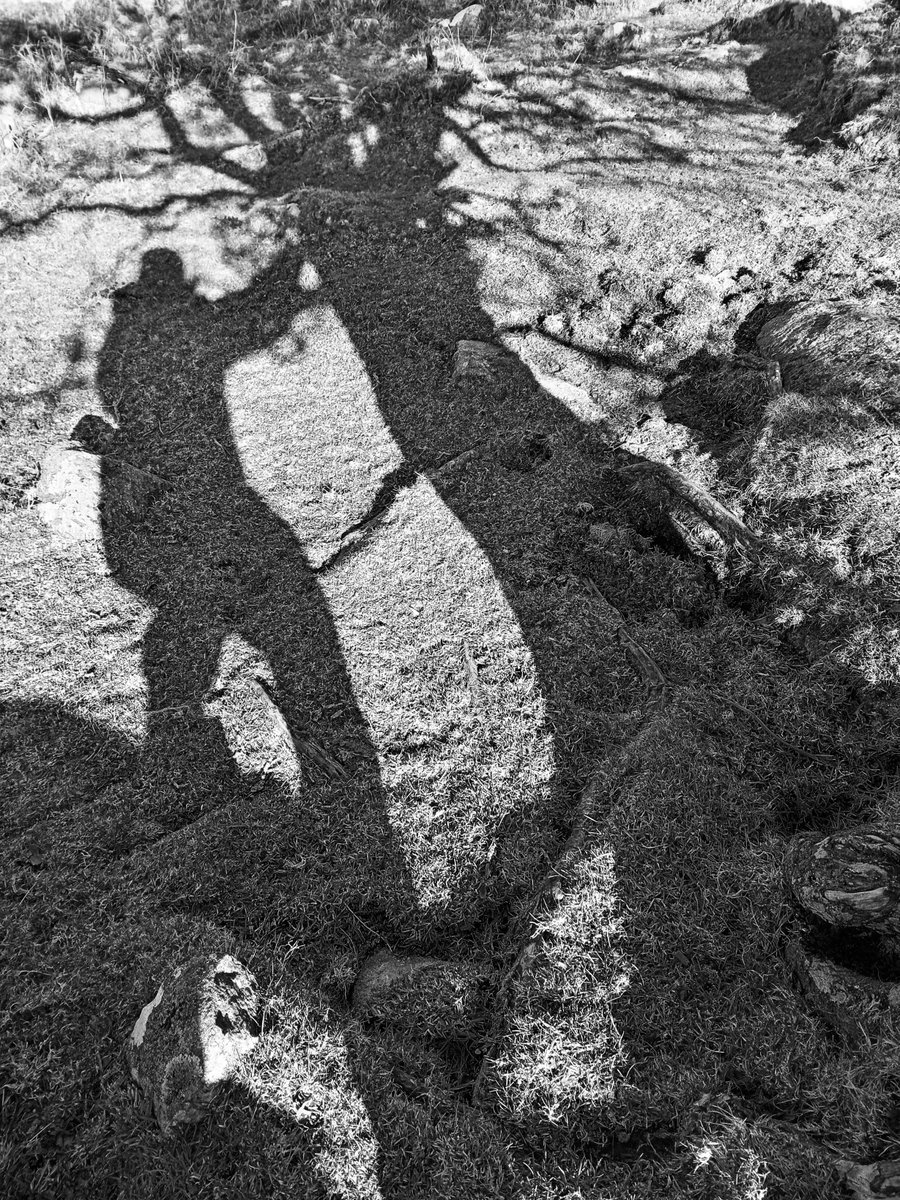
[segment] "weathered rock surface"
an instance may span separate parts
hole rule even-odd
[[[862,1164],[843,1161],[838,1163],[838,1168],[848,1189],[857,1200],[879,1200],[883,1198],[900,1196],[900,1160],[887,1160],[870,1164]]]
[[[616,21],[605,28],[604,35],[609,38],[631,45],[644,42],[646,38],[646,32],[645,27],[635,22],[621,21]]]
[[[264,146],[256,141],[233,147],[223,152],[222,157],[225,161],[244,170],[253,171],[260,171],[268,165],[268,157]]]
[[[900,935],[900,831],[872,828],[852,830],[822,838],[814,834],[799,835],[793,839],[785,858],[784,868],[786,883],[795,902],[814,917],[837,929],[872,931],[892,935]]]
[[[201,955],[174,971],[161,985],[154,998],[142,1009],[126,1045],[126,1055],[131,1074],[149,1100],[163,1133],[169,1135],[182,1125],[198,1122],[206,1115],[220,1085],[232,1076],[241,1062],[256,1046],[260,1030],[260,999],[255,977],[233,956]]]
[[[802,391],[857,389],[864,388],[881,408],[900,407],[900,383],[896,367],[900,354],[900,317],[882,304],[852,301],[815,301],[801,303],[765,324],[758,335],[757,344],[762,355],[779,363],[786,388]]]
[[[352,995],[352,1006],[355,1013],[364,1020],[379,1021],[420,1032],[428,1036],[461,1037],[476,1036],[487,1028],[485,1008],[489,972],[476,965],[417,956],[398,956],[386,951],[375,955],[366,962],[356,981]]]
[[[472,32],[476,30],[482,18],[483,4],[473,3],[456,12],[453,16],[440,22],[441,26],[461,32]]]
[[[94,540],[102,537],[101,506],[112,501],[120,512],[139,518],[145,514],[152,498],[159,489],[160,483],[154,476],[109,456],[93,454],[73,444],[65,444],[51,447],[42,462],[40,476],[33,492],[40,518],[61,538],[69,542]]]

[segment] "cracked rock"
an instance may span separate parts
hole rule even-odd
[[[155,997],[142,1009],[126,1045],[126,1055],[131,1075],[143,1090],[164,1134],[170,1135],[183,1125],[195,1123],[205,1116],[221,1084],[233,1076],[240,1063],[254,1050],[259,1036],[261,1004],[255,977],[233,956],[201,955],[176,970],[162,982]]]

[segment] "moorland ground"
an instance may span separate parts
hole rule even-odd
[[[490,4],[462,30],[440,24],[454,5],[187,0],[165,5],[29,4],[2,18],[0,481],[2,504],[4,1009],[0,1167],[5,1195],[60,1197],[810,1198],[843,1195],[840,1162],[897,1157],[900,1090],[896,1041],[842,1038],[808,1003],[782,952],[799,927],[780,880],[790,836],[898,818],[898,474],[894,417],[871,379],[839,390],[774,388],[755,335],[791,301],[871,299],[893,312],[900,275],[894,157],[896,13],[710,0],[652,6]],[[195,952],[228,948],[254,971],[267,1002],[260,1047],[202,1124],[164,1139],[127,1078],[122,1043],[163,974]],[[483,965],[491,1020],[478,1036],[451,1038],[359,1020],[348,1000],[362,962],[383,947]],[[138,519],[109,479],[103,482],[94,537],[66,539],[44,521],[34,491],[48,449],[68,441],[155,477],[154,500]],[[729,542],[640,468],[671,466],[747,522],[753,543]],[[502,345],[506,356],[484,372],[460,370],[460,339]],[[551,906],[534,905],[549,874],[557,881]],[[576,851],[558,862],[581,812]]]

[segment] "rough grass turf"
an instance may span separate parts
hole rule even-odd
[[[238,86],[218,92],[215,73],[152,77],[163,89],[146,108],[96,123],[41,118],[35,89],[25,113],[79,186],[24,175],[4,205],[21,224],[3,238],[11,348],[4,364],[4,841],[3,1176],[10,1195],[105,1196],[677,1197],[839,1196],[836,1161],[897,1155],[897,1047],[846,1045],[809,1010],[779,952],[796,923],[781,894],[779,861],[791,833],[897,817],[895,438],[861,393],[767,394],[748,351],[763,317],[820,289],[880,291],[896,236],[878,171],[859,184],[832,150],[815,160],[787,147],[799,114],[751,95],[746,46],[721,54],[720,12],[679,8],[658,18],[648,44],[592,59],[605,14],[492,46],[484,29],[473,41],[495,83],[424,73],[421,56],[318,41],[279,60],[274,86],[249,74],[287,35],[231,36]],[[261,1048],[204,1124],[166,1143],[128,1084],[121,1043],[166,968],[197,950],[228,947],[254,971],[268,1000]],[[383,947],[475,961],[503,980],[532,928],[532,898],[567,837],[580,790],[598,763],[609,763],[606,791],[528,968],[497,989],[492,1035],[482,1042],[430,1038],[357,1022],[347,1000],[362,961]],[[44,448],[72,435],[156,475],[166,486],[144,522],[133,523],[108,494],[94,546],[56,543],[28,500]],[[725,547],[690,510],[618,471],[636,457],[668,462],[742,512],[766,542],[757,556]],[[457,339],[502,337],[513,354],[508,371],[464,387],[450,380]],[[670,701],[639,738],[645,690],[618,632],[622,620],[669,680]],[[208,62],[227,52],[228,30],[210,27]],[[259,141],[264,159],[228,157]]]

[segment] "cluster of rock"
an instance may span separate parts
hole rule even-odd
[[[163,1134],[169,1136],[207,1116],[223,1084],[237,1077],[245,1061],[256,1049],[262,1028],[263,1004],[255,976],[233,955],[198,955],[166,975],[154,996],[141,1010],[126,1044],[127,1064]],[[358,976],[351,997],[351,1008],[359,1020],[389,1025],[428,1037],[470,1039],[486,1032],[489,971],[477,965],[382,952],[367,960]]]

